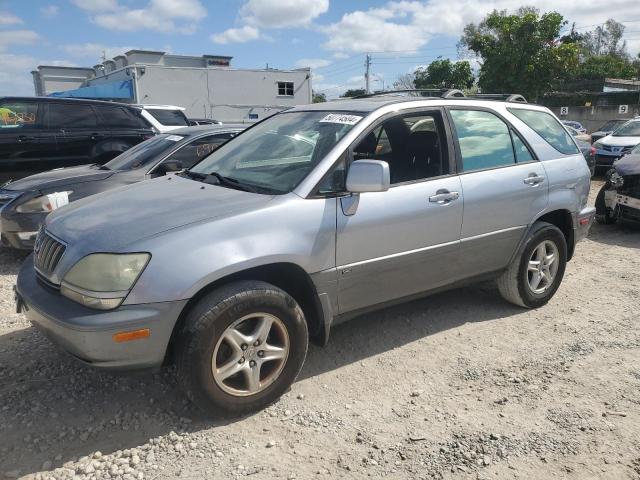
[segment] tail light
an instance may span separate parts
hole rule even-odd
[[[596,154],[596,148],[592,146],[590,148],[590,154],[591,156],[595,156]]]

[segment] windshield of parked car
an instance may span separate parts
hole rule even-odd
[[[219,179],[221,185],[242,185],[253,191],[261,193],[283,194],[291,191],[301,182],[336,144],[364,115],[341,112],[334,113],[326,111],[312,111],[310,112],[287,112],[275,115],[256,125],[221,147],[189,170],[197,175],[214,175]]]
[[[620,137],[629,136],[640,136],[640,121],[632,121],[625,124],[613,132],[612,136]]]
[[[600,131],[604,132],[613,131],[620,126],[627,122],[624,120],[612,120],[607,122],[599,128],[599,132]]]
[[[184,136],[178,135],[162,134],[153,137],[135,146],[116,157],[104,165],[105,169],[116,170],[129,170],[153,165],[155,161],[176,146],[177,142],[183,140]]]

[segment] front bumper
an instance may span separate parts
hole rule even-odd
[[[28,319],[54,343],[81,361],[96,367],[115,369],[131,369],[153,367],[161,365],[164,359],[173,328],[187,300],[135,305],[125,305],[110,311],[100,311],[87,308],[64,297],[56,290],[43,284],[37,279],[33,265],[33,254],[25,260],[18,275],[16,290],[18,304],[24,304],[23,310]],[[114,340],[115,333],[149,328],[150,337],[119,343]]]

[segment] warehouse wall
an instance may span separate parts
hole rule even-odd
[[[570,120],[579,122],[590,132],[595,131],[608,120],[619,119],[630,119],[640,115],[640,105],[636,104],[634,105],[628,105],[628,111],[624,114],[619,114],[619,106],[594,106],[590,107],[578,106],[568,106],[568,111],[567,115],[561,115],[561,107],[549,107],[561,120]]]

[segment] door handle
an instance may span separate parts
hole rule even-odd
[[[20,143],[24,143],[33,142],[35,139],[35,137],[31,136],[20,135],[19,137],[18,135],[18,140]]]
[[[531,186],[535,186],[541,183],[545,180],[545,176],[540,176],[535,173],[530,173],[528,177],[524,179],[523,180],[524,183]]]
[[[441,189],[436,192],[436,194],[429,197],[429,202],[434,203],[441,205],[445,205],[449,203],[458,199],[460,195],[455,191],[451,192],[445,189]]]

